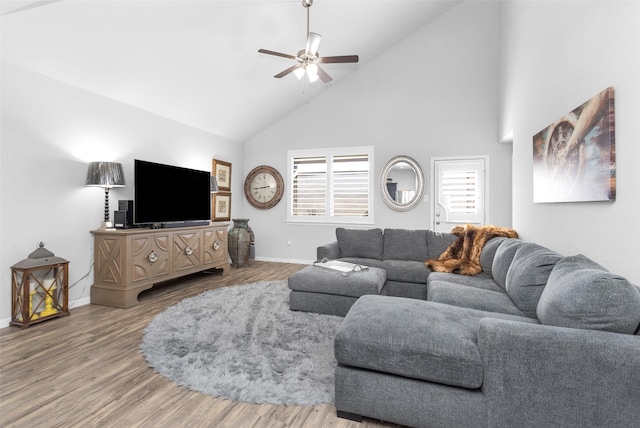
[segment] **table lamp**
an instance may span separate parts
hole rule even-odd
[[[125,185],[122,164],[114,162],[90,162],[88,169],[86,181],[86,186],[102,187],[105,191],[104,214],[104,221],[102,224],[101,229],[110,229],[114,227],[110,221],[109,208],[109,189],[116,187],[124,187]]]

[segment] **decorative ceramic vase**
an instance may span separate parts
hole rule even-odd
[[[251,253],[251,248],[254,243],[254,234],[248,223],[250,219],[232,219],[234,224],[228,235],[228,247],[233,266],[238,267],[248,263]]]

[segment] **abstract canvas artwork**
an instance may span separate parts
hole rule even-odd
[[[533,137],[533,191],[535,203],[605,201],[616,201],[615,123],[614,118],[614,88],[609,87],[535,135]]]

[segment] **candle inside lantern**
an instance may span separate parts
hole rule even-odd
[[[49,290],[54,282],[54,278],[44,278],[42,284],[43,282],[43,287],[47,290]]]

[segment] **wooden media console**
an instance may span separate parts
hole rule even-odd
[[[227,273],[229,268],[227,231],[228,223],[218,223],[205,226],[200,226],[159,229],[135,229],[95,230],[91,232],[94,237],[94,283],[91,288],[91,303],[95,304],[125,308],[138,304],[138,294],[158,283],[208,269],[223,269],[223,274]]]

